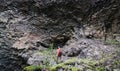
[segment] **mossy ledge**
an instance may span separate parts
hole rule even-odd
[[[95,60],[92,60],[92,61],[88,59],[82,59],[72,58],[70,59],[65,61],[65,62],[57,64],[58,65],[48,66],[28,66],[24,68],[24,71],[36,71],[46,69],[50,71],[57,71],[58,69],[62,69],[66,71],[69,71],[67,70],[72,71],[84,71],[87,69],[85,68],[92,70],[96,70],[95,67],[95,66],[99,64],[99,62]],[[100,71],[101,71],[101,69],[103,70],[105,68],[101,67],[103,68],[99,67],[96,69],[100,69]],[[82,65],[82,67],[79,67],[79,65]]]

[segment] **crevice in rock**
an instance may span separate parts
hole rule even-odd
[[[52,37],[51,41],[54,45],[55,47],[59,46],[63,47],[66,43],[69,39],[70,41],[70,36],[62,35],[58,35],[54,37]]]

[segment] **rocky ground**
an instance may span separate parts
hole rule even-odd
[[[28,50],[30,51],[34,52],[32,53],[31,53],[27,51],[26,53],[22,53],[23,56],[29,56],[27,57],[28,59],[28,64],[36,66],[41,66],[41,67],[45,65],[46,66],[42,69],[49,67],[47,68],[50,69],[52,71],[55,69],[55,71],[58,69],[58,70],[59,71],[59,69],[62,69],[62,71],[69,71],[69,69],[76,67],[74,68],[78,70],[73,70],[71,71],[76,71],[80,70],[85,71],[89,70],[91,71],[95,70],[106,71],[106,70],[110,71],[115,70],[113,71],[118,70],[120,70],[119,59],[120,58],[119,55],[120,49],[119,47],[114,45],[115,46],[107,45],[109,44],[104,44],[104,43],[97,40],[85,39],[81,39],[77,41],[69,44],[63,47],[62,50],[62,57],[59,63],[60,64],[56,64],[56,51],[58,50],[54,49],[46,49],[38,51],[35,50],[35,52],[32,51],[34,50]],[[30,69],[28,68],[30,67],[26,68],[26,69]],[[28,53],[30,54],[27,54]],[[116,64],[117,63],[119,64]]]

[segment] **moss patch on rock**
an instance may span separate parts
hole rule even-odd
[[[95,61],[91,61],[88,59],[81,59],[74,58],[70,59],[64,62],[57,65],[53,66],[49,69],[51,69],[51,71],[56,71],[61,68],[67,71],[67,70],[74,71],[81,71],[85,69],[86,67],[90,69],[91,69],[93,65],[94,67],[97,63],[98,65],[98,62],[94,60]],[[80,68],[79,65],[82,65],[83,68]]]
[[[111,40],[107,40],[106,43],[108,44],[119,45],[120,47],[120,42],[117,41],[113,39]]]
[[[66,61],[55,65],[49,66],[29,66],[24,68],[25,71],[33,71],[47,69],[50,71],[56,71],[60,69],[62,69],[64,71],[87,71],[85,70],[94,71],[106,71],[107,70],[106,66],[108,66],[104,64],[106,64],[106,59],[104,60],[105,59],[100,60],[96,60],[84,59],[73,58],[66,60]],[[113,64],[117,66],[116,69],[118,67],[119,69],[120,65],[120,60],[116,61],[113,60],[112,63],[115,63]],[[112,71],[114,69],[113,67]]]
[[[23,69],[26,71],[32,71],[41,70],[43,68],[40,66],[28,66]]]

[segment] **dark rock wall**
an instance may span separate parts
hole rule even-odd
[[[120,27],[120,25],[118,20],[120,16],[119,12],[120,12],[119,8],[120,10],[120,1],[117,0],[113,1],[115,0],[110,0],[107,6],[104,7],[104,6],[99,10],[95,12],[92,16],[90,21],[92,25],[93,24],[96,24],[101,25],[99,24],[104,25],[105,25],[105,26],[108,30],[108,32],[119,33],[120,33],[120,32],[115,29],[120,29],[119,25]]]
[[[120,32],[120,24],[119,17],[120,19],[120,1],[118,0],[1,0],[0,3],[0,22],[2,23],[6,23],[5,25],[7,28],[9,32],[19,32],[24,34],[25,33],[34,33],[34,34],[46,36],[43,41],[44,42],[49,41],[47,40],[54,41],[54,43],[56,39],[55,40],[51,38],[58,38],[57,36],[62,36],[71,38],[72,35],[73,37],[73,32],[76,32],[75,28],[81,28],[84,26],[86,36],[87,34],[88,36],[92,31],[92,35],[96,37],[103,37],[103,33],[105,29],[106,31],[106,33],[111,33],[110,32],[119,34]],[[87,29],[89,28],[92,28],[92,30]],[[89,34],[88,34],[87,30],[89,30]],[[65,41],[67,40],[62,40]],[[79,30],[78,31],[79,33]]]

